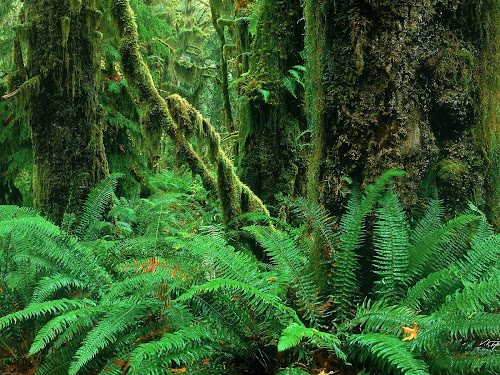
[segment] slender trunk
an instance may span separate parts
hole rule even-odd
[[[220,72],[220,80],[223,98],[222,98],[224,117],[224,123],[227,129],[231,133],[235,130],[231,107],[229,92],[228,75],[228,68],[226,48],[225,27],[218,22],[221,16],[222,5],[221,0],[210,0],[210,6],[213,25],[217,34],[219,40],[220,48],[221,67]]]
[[[286,2],[266,0],[260,3],[259,17],[257,31],[252,47],[249,73],[242,89],[246,98],[240,129],[240,152],[244,153],[240,162],[242,179],[266,203],[272,205],[276,204],[275,195],[281,193],[287,195],[300,194],[303,190],[301,185],[296,183],[302,163],[298,139],[305,125],[305,119],[301,103],[302,95],[302,85],[300,77],[302,71],[295,66],[303,64],[299,53],[303,48],[303,36],[302,8],[299,0]]]

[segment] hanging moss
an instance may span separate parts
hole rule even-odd
[[[252,209],[267,213],[267,211],[260,200],[241,183],[235,174],[233,165],[224,154],[220,147],[220,137],[210,125],[199,113],[180,97],[176,95],[170,97],[167,104],[159,94],[155,87],[148,69],[144,63],[138,47],[137,26],[128,0],[119,0],[111,2],[111,8],[114,19],[117,23],[121,41],[120,53],[123,69],[129,80],[137,89],[141,98],[149,107],[148,123],[154,131],[154,134],[160,134],[163,130],[169,135],[175,145],[176,151],[188,164],[193,173],[200,175],[204,186],[209,192],[217,192],[221,200],[225,222],[232,220],[243,212],[241,203],[242,191],[248,205]],[[184,133],[189,134],[194,133],[205,140],[210,146],[213,159],[217,164],[218,180],[214,178],[204,163],[193,149]]]
[[[167,98],[167,104],[174,120],[182,131],[187,135],[197,135],[199,145],[205,145],[209,150],[212,163],[217,166],[217,183],[219,196],[222,204],[224,220],[226,223],[231,221],[243,213],[248,212],[260,212],[269,214],[262,202],[247,186],[243,184],[235,173],[233,164],[222,150],[220,136],[217,132],[211,125],[208,120],[204,119],[198,111],[188,104],[186,100],[177,95],[173,95]]]
[[[228,52],[234,48],[227,48],[226,44],[225,29],[228,26],[233,26],[233,24],[222,21],[221,16],[224,10],[224,4],[219,0],[209,0],[212,22],[213,25],[219,40],[220,54],[221,61],[220,66],[220,84],[222,91],[222,100],[225,126],[230,133],[235,131],[234,123],[229,93],[228,70]]]
[[[70,30],[70,26],[71,22],[69,17],[65,16],[61,18],[62,41],[62,43],[63,48],[67,48],[67,43],[69,36]]]
[[[69,8],[72,13],[79,13],[82,8],[82,0],[69,0]]]

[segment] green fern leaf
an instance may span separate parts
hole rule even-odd
[[[96,187],[91,192],[87,200],[84,205],[83,212],[74,231],[75,235],[79,238],[86,241],[96,238],[92,230],[92,226],[103,217],[104,212],[107,206],[108,207],[112,200],[113,194],[117,181],[117,179],[123,176],[122,174],[113,174],[98,183]]]
[[[376,368],[381,373],[388,373],[395,372],[407,375],[430,375],[428,365],[421,359],[417,358],[417,355],[411,352],[408,343],[402,341],[394,336],[375,333],[364,334],[354,335],[349,338],[350,344],[355,348],[359,348],[359,357],[363,360],[370,359],[373,364],[371,372]]]
[[[377,212],[377,216],[378,220],[375,224],[374,234],[375,254],[373,263],[376,268],[375,272],[379,277],[379,281],[376,283],[378,298],[383,299],[389,299],[391,303],[396,304],[404,295],[406,291],[406,284],[408,280],[408,247],[409,243],[407,223],[403,210],[399,203],[397,195],[390,190],[380,200],[381,207]]]
[[[119,336],[136,326],[140,320],[144,318],[146,314],[150,312],[151,307],[144,303],[140,304],[133,300],[128,301],[118,301],[113,304],[104,318],[99,321],[95,328],[88,333],[75,355],[75,360],[71,363],[68,374],[71,375],[76,375],[83,366],[88,363],[102,350],[118,340]]]

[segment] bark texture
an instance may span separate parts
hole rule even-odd
[[[309,193],[333,212],[341,213],[348,187],[344,177],[349,177],[362,184],[370,183],[386,169],[399,168],[408,171],[408,177],[397,182],[397,190],[406,208],[418,202],[419,192],[436,182],[439,196],[443,198],[450,215],[466,206],[468,200],[474,199],[476,203],[486,202],[483,207],[493,220],[498,220],[498,188],[489,176],[494,175],[495,139],[498,135],[498,116],[490,111],[498,102],[498,70],[498,34],[498,2],[494,0],[481,1],[463,0],[426,0],[422,1],[362,0],[337,1],[329,0],[307,0],[305,11],[307,28],[308,86],[308,107],[315,136],[310,175]]]
[[[303,97],[301,83],[290,72],[294,66],[304,63],[299,53],[303,48],[303,38],[304,26],[300,1],[265,0],[260,3],[258,24],[250,60],[250,69],[241,91],[244,95],[246,101],[243,107],[240,128],[241,144],[239,149],[243,155],[240,163],[242,180],[267,204],[274,205],[277,192],[287,195],[301,194],[305,185],[297,182],[297,177],[305,177],[305,170],[301,169],[304,164],[301,150],[298,146],[298,138],[306,123],[301,103]],[[299,69],[296,74],[302,74]]]
[[[101,15],[96,9],[94,0],[57,0],[49,1],[27,0],[24,3],[24,23],[17,28],[16,32],[26,52],[24,63],[28,80],[21,86],[20,99],[29,105],[34,161],[33,186],[34,205],[56,223],[60,223],[65,211],[74,212],[86,198],[88,193],[108,173],[102,138],[102,131],[100,123],[100,107],[97,100],[97,74],[100,64],[100,59],[97,54],[97,43],[99,36],[97,29]]]

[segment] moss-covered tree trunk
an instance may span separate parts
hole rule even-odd
[[[20,99],[29,102],[29,121],[31,126],[34,162],[33,184],[34,206],[56,222],[61,222],[65,211],[75,212],[93,186],[107,174],[107,166],[102,139],[102,131],[100,123],[100,108],[97,98],[97,74],[100,64],[96,43],[99,37],[97,28],[101,14],[96,9],[95,0],[54,0],[48,1],[24,0],[24,23],[16,30],[26,51],[24,63],[29,80],[21,86]]]
[[[240,162],[242,179],[265,203],[274,205],[276,193],[291,195],[302,192],[304,184],[298,183],[298,176],[305,176],[304,170],[299,174],[302,163],[301,152],[297,145],[297,140],[306,123],[301,104],[302,93],[301,83],[289,72],[294,66],[303,64],[299,53],[303,50],[303,40],[304,24],[302,20],[302,9],[300,1],[265,0],[260,3],[257,31],[252,47],[249,73],[241,90],[246,100],[241,117],[242,121],[240,125],[241,144],[239,150],[243,155]],[[300,79],[300,69],[295,72]]]
[[[227,47],[225,33],[225,27],[220,18],[223,10],[223,1],[219,0],[209,0],[212,22],[219,40],[220,54],[221,61],[220,66],[220,83],[222,91],[222,99],[224,119],[224,124],[229,133],[235,130],[229,94],[228,71],[228,65],[226,47]]]
[[[370,183],[387,168],[401,168],[409,172],[408,177],[399,181],[397,188],[404,205],[408,207],[418,202],[418,191],[435,181],[439,197],[444,199],[450,215],[466,206],[468,199],[481,203],[493,220],[498,220],[498,189],[493,180],[498,174],[498,114],[493,113],[498,106],[498,48],[499,8],[497,0],[476,1],[470,0],[426,0],[420,1],[364,0],[307,0],[305,9],[308,70],[307,89],[308,107],[315,136],[310,175],[309,193],[334,212],[340,213],[345,199],[343,193],[349,189],[343,177],[349,177],[360,183]]]

